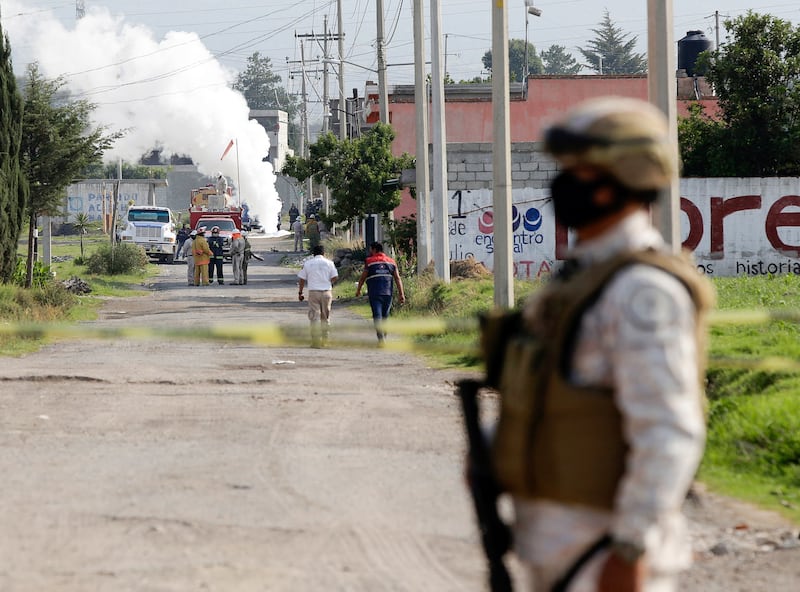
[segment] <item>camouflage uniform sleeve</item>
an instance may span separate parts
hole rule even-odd
[[[623,417],[623,429],[630,446],[625,473],[617,493],[612,531],[616,538],[641,544],[650,549],[660,546],[659,538],[673,515],[679,511],[701,458],[705,436],[705,426],[701,388],[698,378],[699,355],[695,332],[695,308],[686,287],[672,275],[652,267],[638,265],[619,273],[599,303],[600,317],[608,320],[603,330],[610,354],[611,381],[615,386],[616,398]]]

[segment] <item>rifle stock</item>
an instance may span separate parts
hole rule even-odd
[[[502,558],[511,546],[511,533],[509,527],[500,518],[497,507],[497,500],[501,491],[492,473],[491,460],[488,446],[481,429],[477,395],[484,383],[468,379],[457,382],[457,391],[461,400],[465,425],[468,441],[468,477],[470,490],[481,536],[482,545],[488,562],[490,591],[495,592],[512,592],[512,583],[509,573]]]

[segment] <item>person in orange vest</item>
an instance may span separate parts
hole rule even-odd
[[[206,227],[197,228],[197,235],[193,242],[194,268],[194,286],[209,285],[208,272],[208,267],[212,253],[205,236]]]

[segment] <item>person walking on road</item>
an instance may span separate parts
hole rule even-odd
[[[328,340],[332,299],[332,287],[338,278],[338,272],[332,261],[324,257],[324,246],[316,245],[312,250],[312,257],[306,260],[298,275],[299,281],[299,302],[304,300],[304,287],[308,285],[308,316],[311,326],[312,347],[326,346]]]
[[[550,188],[556,219],[575,232],[576,242],[569,261],[516,314],[496,345],[488,343],[491,315],[483,326],[484,352],[504,352],[495,373],[488,366],[500,358],[487,354],[487,381],[496,376],[500,393],[500,416],[492,445],[493,471],[502,489],[510,493],[514,503],[513,550],[528,568],[534,590],[549,590],[575,567],[568,590],[607,592],[664,592],[677,590],[677,574],[691,563],[691,551],[681,507],[702,456],[705,432],[703,383],[705,362],[706,312],[715,299],[711,287],[688,258],[673,254],[651,222],[649,207],[677,173],[677,147],[670,139],[668,121],[658,109],[641,100],[611,97],[584,102],[546,131],[545,145],[562,169]]]
[[[395,285],[396,284],[400,303],[405,303],[404,287],[395,261],[384,253],[383,245],[379,242],[373,242],[370,246],[369,255],[366,260],[364,270],[358,281],[355,296],[360,296],[362,287],[366,281],[370,306],[379,344],[385,342],[386,334],[383,324],[389,318]]]
[[[193,246],[194,240],[197,235],[197,230],[192,230],[189,234],[188,238],[185,240],[179,252],[180,256],[187,262],[187,279],[188,285],[193,286],[194,284],[194,267],[195,269],[194,261]]]
[[[211,237],[208,241],[212,254],[209,264],[209,284],[213,283],[215,273],[216,271],[217,283],[220,285],[224,284],[223,270],[224,256],[224,240],[220,235],[220,230],[218,226],[213,226],[211,232]]]
[[[305,228],[305,234],[309,241],[309,246],[313,251],[313,248],[320,243],[320,233],[318,223],[314,214],[310,214],[308,218],[309,218]]]
[[[206,227],[197,228],[197,233],[193,241],[194,269],[194,285],[197,286],[201,285],[205,286],[209,284],[208,275],[208,267],[212,253],[205,235]]]
[[[231,256],[233,279],[233,283],[236,285],[244,285],[243,264],[245,253],[245,241],[242,237],[242,232],[233,232],[230,250]]]
[[[294,234],[294,252],[298,252],[303,250],[304,225],[298,216],[291,225],[291,229]]]

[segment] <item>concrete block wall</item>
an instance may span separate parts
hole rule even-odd
[[[448,143],[447,148],[448,190],[466,190],[491,189],[493,184],[493,143],[470,143]],[[544,152],[543,142],[523,142],[511,144],[511,168],[512,188],[547,188],[559,172],[556,162]]]

